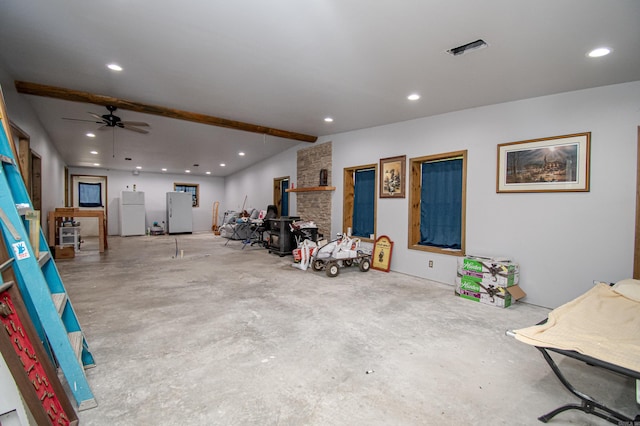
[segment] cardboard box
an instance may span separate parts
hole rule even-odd
[[[483,283],[490,285],[504,286],[506,287],[519,284],[519,273],[502,274],[502,273],[493,274],[489,272],[481,273],[470,271],[458,269],[457,271],[457,275],[462,276],[467,276],[475,278],[483,281]]]
[[[458,257],[458,269],[460,270],[478,273],[495,273],[510,274],[519,273],[519,265],[508,258],[501,257],[489,258],[491,257],[470,256]]]
[[[60,246],[56,245],[55,248],[54,254],[54,258],[58,260],[65,259],[71,259],[75,257],[75,251],[73,246]]]
[[[495,283],[487,284],[480,278],[464,275],[457,275],[456,280],[455,295],[470,300],[498,307],[505,308],[510,306],[518,300],[526,296],[526,293],[517,285],[503,286],[495,285]]]
[[[467,256],[462,258],[458,258],[457,271],[458,275],[469,276],[483,280],[484,283],[502,286],[509,286],[519,284],[519,265],[506,258],[494,258],[471,256]]]

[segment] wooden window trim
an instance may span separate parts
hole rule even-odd
[[[355,189],[355,182],[354,175],[357,170],[374,169],[377,181],[378,177],[378,164],[369,164],[367,165],[356,166],[345,168],[343,170],[343,215],[342,232],[346,233],[347,229],[353,225],[353,213]],[[374,242],[377,235],[377,205],[378,195],[375,190],[374,199],[374,238],[357,237],[364,242]]]
[[[466,204],[467,170],[467,150],[464,150],[413,158],[409,160],[410,173],[409,180],[409,214],[408,249],[455,256],[464,256],[466,252]],[[445,249],[420,245],[418,243],[420,239],[420,215],[422,162],[449,160],[461,157],[463,161],[462,192],[462,207],[461,248],[458,250]]]

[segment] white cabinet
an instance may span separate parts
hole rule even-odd
[[[79,249],[80,243],[80,226],[63,226],[59,228],[59,240],[58,244],[61,246],[73,246],[75,250]]]

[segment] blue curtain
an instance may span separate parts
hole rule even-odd
[[[102,207],[101,183],[79,183],[79,207]]]
[[[356,171],[355,175],[354,190],[354,201],[352,231],[352,235],[369,238],[374,232],[374,214],[375,192],[375,170],[366,170]]]
[[[462,191],[463,159],[458,159],[432,162],[422,164],[420,239],[419,244],[444,248],[461,249]]]
[[[289,188],[289,182],[288,180],[285,180],[281,181],[281,209],[280,216],[288,216],[289,214],[289,193],[285,192],[287,191],[285,190]]]

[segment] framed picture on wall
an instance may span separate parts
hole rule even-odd
[[[511,192],[588,192],[590,183],[590,132],[508,143],[498,145],[497,160],[497,177],[496,192],[500,193]]]
[[[405,174],[406,156],[398,156],[396,157],[392,157],[380,159],[380,175],[379,182],[380,186],[379,195],[380,198],[405,198],[405,191],[406,179]]]

